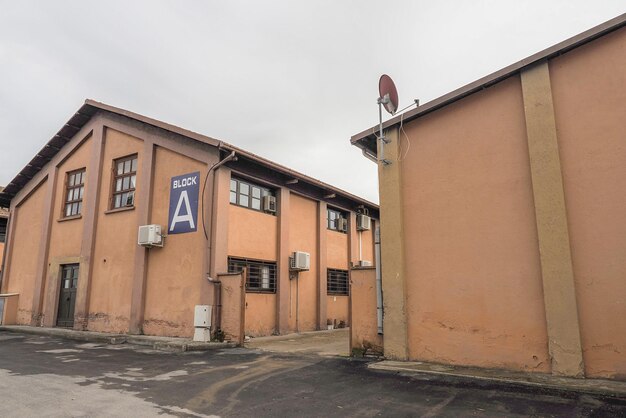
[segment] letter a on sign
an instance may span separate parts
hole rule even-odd
[[[169,218],[168,234],[178,234],[182,233],[193,232],[197,230],[198,198],[199,192],[200,172],[188,174],[172,177],[170,191]]]

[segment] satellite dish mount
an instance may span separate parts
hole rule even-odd
[[[383,106],[386,111],[392,115],[394,115],[398,108],[398,95],[397,90],[393,81],[388,75],[384,74],[379,78],[379,97],[377,101],[379,108],[379,133],[380,149],[378,161],[383,163],[385,166],[390,164],[392,162],[384,158],[384,145],[391,141],[384,137],[382,111]]]

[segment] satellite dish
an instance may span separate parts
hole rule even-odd
[[[380,93],[379,101],[384,107],[386,111],[392,115],[394,115],[398,108],[398,95],[396,87],[392,79],[388,75],[384,74],[379,78],[379,95]]]

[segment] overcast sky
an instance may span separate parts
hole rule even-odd
[[[625,12],[624,0],[456,1],[146,1],[0,1],[0,185],[6,185],[79,108],[87,97],[171,123],[233,144],[368,199],[377,202],[376,166],[348,144],[350,136],[378,123],[378,77],[383,73],[389,74],[398,86],[401,108],[417,97],[424,103]]]

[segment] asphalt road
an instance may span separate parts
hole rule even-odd
[[[165,353],[130,345],[102,345],[63,340],[55,338],[0,332],[0,417],[126,416],[131,417],[153,416],[320,417],[348,416],[423,417],[626,417],[626,400],[495,386],[484,383],[476,385],[456,380],[403,375],[368,370],[364,361],[297,353],[271,353],[255,349],[235,348],[196,353]]]

